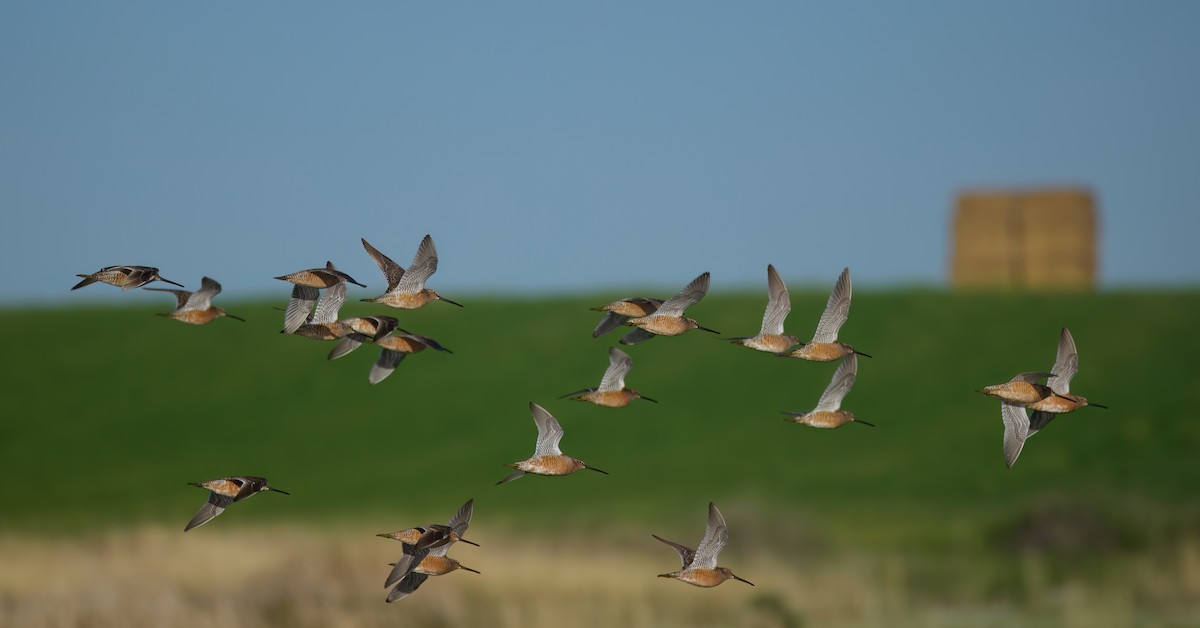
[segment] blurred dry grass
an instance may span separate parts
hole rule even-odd
[[[483,575],[459,572],[431,579],[413,596],[396,604],[385,604],[382,581],[400,546],[357,529],[239,528],[229,531],[215,525],[186,535],[174,528],[142,527],[74,538],[5,534],[0,540],[0,625],[34,628],[94,626],[152,627],[219,626],[234,628],[269,626],[323,627],[412,626],[485,626],[535,628],[546,626],[1134,626],[1193,626],[1200,622],[1200,542],[1190,538],[1163,552],[1143,552],[1108,558],[1099,573],[1058,575],[1052,562],[1032,553],[1016,554],[997,567],[998,556],[867,555],[850,550],[797,556],[772,553],[765,544],[734,540],[721,562],[757,584],[754,589],[733,581],[708,591],[654,577],[675,567],[675,556],[637,531],[592,540],[571,532],[545,541],[491,528],[473,535],[484,547],[457,546],[451,554]],[[997,579],[993,572],[1011,567],[1016,580]]]

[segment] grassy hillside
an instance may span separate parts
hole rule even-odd
[[[411,355],[385,383],[369,387],[365,376],[378,351],[369,346],[332,363],[324,358],[332,344],[279,334],[280,302],[224,304],[248,323],[224,319],[206,327],[192,327],[152,315],[166,306],[43,310],[0,311],[8,337],[0,393],[5,403],[0,451],[2,527],[69,531],[83,524],[106,527],[137,520],[185,523],[205,496],[185,483],[231,474],[261,474],[293,496],[266,495],[218,521],[225,527],[261,522],[444,518],[468,497],[477,499],[477,514],[551,528],[567,523],[587,529],[618,520],[700,533],[706,501],[716,500],[736,524],[783,530],[806,526],[832,535],[934,543],[990,530],[958,521],[1001,522],[1060,503],[1089,512],[1122,512],[1135,505],[1131,529],[1186,524],[1200,505],[1193,483],[1200,474],[1200,423],[1197,419],[1200,294],[966,295],[912,291],[858,294],[841,338],[868,353],[844,406],[878,427],[850,425],[829,432],[786,423],[779,411],[812,409],[835,365],[786,360],[731,345],[699,330],[627,348],[635,363],[626,383],[660,401],[613,410],[556,398],[565,392],[597,384],[620,332],[595,340],[589,334],[599,315],[586,309],[625,294],[520,301],[462,297],[464,310],[438,302],[412,313],[354,302],[342,314],[395,313],[409,330],[434,337],[455,352]],[[1014,470],[1002,464],[999,403],[972,391],[1025,370],[1049,369],[1062,325],[1070,326],[1082,355],[1072,389],[1112,409],[1089,408],[1060,418],[1030,441]],[[545,405],[564,425],[563,450],[612,474],[582,472],[567,478],[528,477],[497,487],[507,464],[531,455],[536,432],[526,405],[533,400]],[[730,336],[756,332],[766,294],[710,295],[688,314]],[[794,291],[789,332],[810,335],[827,295]]]

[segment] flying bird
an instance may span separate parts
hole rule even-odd
[[[661,299],[633,297],[612,302],[603,306],[590,308],[595,311],[602,311],[606,313],[592,333],[593,338],[604,335],[624,324],[629,318],[647,316],[654,313],[663,302]]]
[[[362,245],[382,272],[388,284],[387,291],[382,295],[361,300],[367,302],[380,303],[397,309],[417,309],[432,301],[439,300],[461,307],[460,303],[444,298],[435,291],[424,287],[427,280],[437,270],[438,258],[436,248],[430,235],[426,235],[421,242],[410,266],[407,271],[362,238]]]
[[[189,483],[190,485],[210,490],[208,500],[190,521],[185,528],[185,532],[205,524],[220,514],[233,503],[247,499],[260,492],[271,491],[287,495],[287,492],[270,487],[266,478],[254,476],[233,476],[197,483]]]
[[[781,355],[781,357],[797,358],[812,361],[824,362],[833,361],[850,354],[855,354],[867,357],[872,357],[857,350],[849,344],[837,340],[839,331],[848,318],[851,301],[852,288],[849,268],[844,268],[831,294],[812,340],[801,347]]]
[[[289,304],[285,313],[285,321],[282,333],[291,334],[309,321],[317,304],[321,289],[332,288],[346,282],[365,287],[347,274],[337,269],[332,263],[327,261],[326,268],[303,270],[274,278],[294,284]],[[345,300],[344,291],[339,297],[336,292],[326,306],[326,310],[332,307],[335,312],[342,304],[337,299]]]
[[[796,336],[784,334],[784,322],[791,309],[790,299],[786,286],[774,267],[769,264],[767,268],[768,280],[768,302],[765,309],[759,334],[752,337],[738,337],[727,339],[731,342],[760,351],[781,354],[800,342]]]
[[[418,353],[428,348],[432,348],[438,351],[448,353],[453,353],[431,338],[405,332],[378,338],[374,343],[381,348],[379,357],[370,370],[368,380],[371,385],[377,384],[389,377],[402,360],[409,354]],[[365,335],[353,336],[361,342],[366,339]],[[341,356],[334,356],[331,352],[330,359]]]
[[[462,537],[470,523],[470,517],[474,513],[475,500],[468,500],[450,519],[447,525],[433,524],[409,528],[375,535],[388,539],[397,540],[403,544],[404,557],[392,564],[392,569],[384,583],[384,589],[394,585],[413,573],[423,569],[426,575],[442,575],[460,567],[454,559],[445,556],[451,545],[460,541],[472,545],[480,545]],[[415,586],[405,593],[411,593],[416,590]],[[420,586],[420,582],[416,582],[416,586]]]
[[[1070,381],[1078,371],[1078,353],[1071,333],[1064,327],[1061,331],[1055,362],[1048,377],[1047,386],[1051,392],[1031,402],[1008,399],[1016,396],[1021,389],[1007,389],[1004,396],[997,394],[987,393],[1002,399],[1002,420],[1004,425],[1003,444],[1006,465],[1010,468],[1014,465],[1027,439],[1045,427],[1059,414],[1071,412],[1088,405],[1107,409],[1107,406],[1091,403],[1084,397],[1070,393],[1069,388]],[[1032,399],[1042,393],[1039,386],[1028,398]],[[1038,377],[1045,373],[1037,373]],[[1033,412],[1028,414],[1027,408]]]
[[[127,265],[105,267],[92,274],[77,274],[84,279],[70,289],[75,290],[97,282],[105,283],[119,287],[123,290],[127,290],[140,287],[154,281],[160,281],[184,288],[183,285],[161,277],[158,268],[144,266]]]
[[[600,385],[595,388],[584,388],[562,396],[560,398],[570,397],[578,401],[586,401],[600,406],[618,408],[626,406],[634,400],[640,398],[657,403],[654,399],[646,397],[636,390],[625,387],[624,377],[632,368],[632,360],[629,355],[614,346],[609,349],[609,365],[602,378]]]
[[[517,470],[497,483],[502,484],[519,478],[527,473],[541,475],[558,476],[567,475],[581,469],[589,469],[608,475],[605,471],[587,465],[584,461],[563,454],[559,446],[563,435],[563,431],[558,421],[542,407],[531,402],[530,407],[538,432],[534,455],[529,459],[505,465]]]
[[[691,329],[699,329],[718,334],[715,330],[699,325],[696,320],[682,316],[686,309],[700,301],[708,291],[711,273],[705,272],[694,279],[678,294],[661,304],[653,313],[643,316],[629,318],[624,324],[638,327],[621,339],[619,343],[628,345],[637,344],[658,335],[674,336],[682,334]]]
[[[658,575],[661,577],[674,578],[699,587],[714,587],[731,578],[755,586],[751,582],[735,575],[730,569],[717,566],[717,556],[728,542],[728,530],[722,515],[714,503],[710,502],[705,533],[696,550],[652,534],[654,538],[677,550],[683,566],[679,570]]]
[[[840,409],[842,401],[850,390],[856,378],[857,362],[856,355],[852,353],[843,358],[829,384],[821,396],[816,407],[811,412],[783,412],[790,416],[786,420],[819,428],[836,428],[851,422],[856,422],[873,427],[874,425],[856,418],[851,412]]]
[[[203,277],[201,290],[193,291],[153,288],[145,288],[145,290],[172,293],[176,299],[176,310],[158,315],[194,325],[205,325],[224,315],[239,321],[246,322],[242,318],[229,314],[222,308],[211,304],[213,297],[221,292],[221,285],[216,281],[208,277]]]

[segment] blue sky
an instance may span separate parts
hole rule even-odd
[[[769,261],[791,282],[827,288],[847,264],[861,287],[914,283],[945,285],[949,216],[954,194],[963,188],[1071,184],[1094,189],[1102,211],[1101,276],[1105,287],[1200,284],[1200,260],[1192,243],[1200,228],[1195,181],[1200,170],[1199,2],[889,3],[708,2],[322,3],[7,2],[0,5],[0,259],[13,273],[0,302],[61,302],[118,297],[104,286],[69,294],[75,274],[114,264],[155,264],[168,277],[195,288],[204,274],[222,281],[228,294],[278,294],[287,289],[271,277],[332,261],[374,289],[384,282],[358,242],[362,236],[406,266],[423,234],[434,234],[442,264],[430,285],[447,293],[513,291],[531,294],[647,286],[676,289],[706,269],[719,286],[760,287]]]

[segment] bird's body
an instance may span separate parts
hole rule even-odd
[[[210,490],[209,498],[205,505],[199,510],[185,528],[185,532],[208,522],[223,512],[230,504],[247,499],[260,492],[270,491],[287,494],[287,492],[270,487],[266,479],[258,476],[231,476],[203,482],[188,484]]]
[[[802,359],[817,362],[828,362],[835,361],[849,355],[856,353],[853,347],[846,343],[838,342],[814,342],[807,342],[802,346],[787,353],[785,357]]]
[[[326,268],[308,269],[275,277],[276,279],[285,281],[295,285],[321,289],[325,289],[344,282],[352,283],[361,287],[366,287],[347,274],[335,268],[331,262],[327,262]]]
[[[790,417],[786,420],[818,428],[836,428],[851,422],[857,422],[870,426],[874,425],[857,419],[852,413],[840,409],[841,402],[852,387],[856,377],[857,365],[856,355],[852,353],[846,356],[835,372],[830,383],[820,398],[815,409],[809,412],[784,412]]]
[[[782,354],[800,342],[796,336],[784,334],[784,322],[791,309],[790,299],[786,286],[774,267],[768,264],[768,285],[769,299],[763,317],[760,332],[752,337],[731,338],[729,342],[760,351],[778,354]]]
[[[1054,391],[1048,386],[1037,384],[1038,380],[1051,377],[1053,373],[1035,372],[1024,372],[1016,375],[1009,381],[1002,384],[986,386],[977,392],[1014,404],[1025,406],[1036,403],[1054,395]]]
[[[627,318],[625,324],[639,328],[623,337],[620,344],[638,344],[656,335],[673,336],[680,335],[692,329],[700,329],[714,333],[719,333],[714,330],[699,325],[696,320],[682,316],[686,309],[701,300],[708,291],[711,275],[705,271],[691,282],[678,294],[663,303],[651,314]]]
[[[604,471],[587,465],[584,461],[563,454],[559,446],[563,433],[561,426],[556,419],[540,406],[531,402],[530,407],[538,432],[534,455],[528,459],[505,465],[517,470],[497,483],[500,484],[517,479],[527,473],[551,476],[567,475],[581,469],[590,469],[607,475]]]
[[[361,300],[366,302],[379,303],[396,309],[417,309],[432,301],[441,300],[461,307],[461,304],[442,297],[435,291],[424,287],[425,282],[437,270],[438,260],[436,248],[430,235],[426,235],[421,242],[410,266],[407,271],[362,238],[363,246],[384,275],[388,283],[387,291],[382,295]]]
[[[851,354],[870,356],[857,350],[849,344],[837,340],[840,329],[847,320],[852,296],[852,287],[849,269],[844,268],[831,294],[812,339],[798,348],[783,354],[780,356],[819,362],[834,361]]]
[[[159,315],[185,323],[195,325],[205,325],[223,316],[228,316],[236,320],[243,321],[240,317],[230,315],[223,309],[211,304],[212,297],[221,292],[221,284],[207,277],[202,277],[202,289],[194,292],[179,290],[151,288],[145,290],[172,293],[176,299],[176,309]]]
[[[630,389],[623,389],[621,390],[612,390],[608,391],[590,390],[572,398],[578,401],[588,402],[598,406],[614,408],[620,408],[628,405],[637,398],[644,398],[637,391]]]
[[[1072,412],[1088,405],[1089,404],[1086,398],[1081,396],[1068,393],[1060,394],[1056,394],[1044,398],[1034,403],[1027,404],[1027,407],[1032,410],[1054,414],[1059,414]]]
[[[813,427],[830,429],[839,427],[845,424],[856,420],[854,415],[848,411],[840,410],[833,411],[815,411],[807,413],[788,413],[793,415],[792,421]]]
[[[625,387],[624,378],[632,367],[632,359],[624,352],[612,346],[609,351],[610,364],[603,377],[599,387],[583,389],[563,396],[605,407],[619,408],[627,405],[637,398],[642,398],[654,403],[654,400],[643,396],[638,391]]]
[[[583,461],[566,455],[547,455],[537,456],[514,463],[505,465],[523,472],[549,476],[563,476],[588,467]]]
[[[185,286],[161,277],[157,268],[145,266],[125,265],[105,267],[94,273],[88,274],[77,274],[84,279],[70,289],[75,290],[97,282],[101,282],[127,290],[141,287],[153,281],[160,281],[181,287]]]
[[[655,535],[652,537],[674,548],[681,558],[681,569],[669,573],[659,574],[659,577],[673,578],[695,586],[708,588],[716,586],[729,579],[735,579],[754,586],[751,582],[737,576],[728,568],[717,566],[717,556],[728,542],[728,530],[722,515],[715,505],[710,502],[708,518],[705,533],[700,543],[695,550]]]

